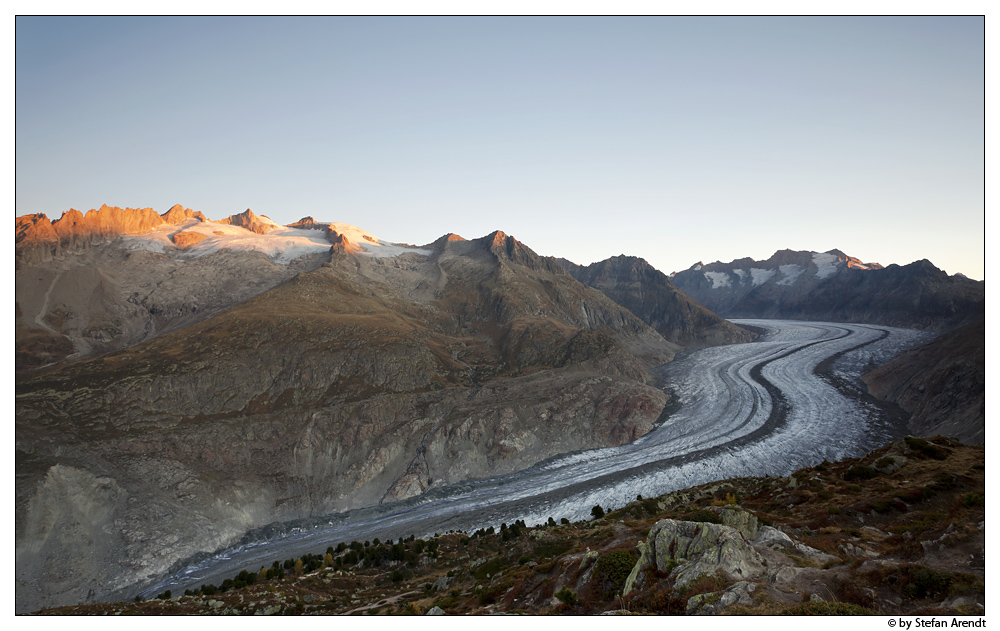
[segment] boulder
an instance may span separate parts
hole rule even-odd
[[[752,594],[757,588],[758,584],[746,581],[739,581],[723,591],[699,594],[688,599],[686,609],[686,615],[713,615],[721,613],[724,609],[735,604],[750,605],[754,603]]]
[[[786,550],[809,561],[822,565],[829,562],[840,561],[840,558],[826,553],[791,539],[788,535],[772,527],[762,526],[759,531],[754,541],[754,547],[764,547],[774,550]]]
[[[437,616],[446,615],[444,611],[439,606],[435,606],[429,610],[425,615],[433,616]]]
[[[769,583],[777,585],[780,584],[793,584],[806,569],[789,565],[772,567],[767,573],[766,579]]]
[[[595,551],[588,550],[583,556],[581,560],[580,567],[580,571],[584,570],[591,565],[598,559],[599,553]]]
[[[754,541],[757,536],[759,529],[758,519],[754,514],[735,505],[731,505],[720,508],[710,508],[719,514],[723,525],[729,526],[740,531],[748,541]]]
[[[719,569],[735,580],[761,577],[765,571],[765,561],[738,530],[730,526],[708,523],[689,522],[664,519],[656,523],[651,530],[647,540],[658,570],[668,573],[675,581],[675,586],[680,588],[702,575],[714,575]]]
[[[452,578],[447,576],[443,576],[438,579],[432,584],[432,588],[435,592],[447,590],[450,586],[452,582]]]
[[[653,555],[649,545],[645,542],[640,542],[636,545],[641,555],[626,580],[622,590],[622,595],[627,594],[635,589],[642,589],[645,584],[645,573],[642,571],[647,567],[651,566],[654,561]]]
[[[878,557],[878,553],[860,546],[856,546],[849,542],[838,545],[838,550],[846,556],[853,558],[868,559]]]
[[[266,616],[275,615],[281,611],[280,605],[272,605],[262,609],[255,610],[254,615],[259,615]]]

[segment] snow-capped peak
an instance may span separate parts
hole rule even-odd
[[[347,238],[349,242],[362,248],[364,254],[375,257],[392,257],[407,253],[415,253],[427,256],[433,254],[432,250],[421,249],[381,240],[370,233],[356,226],[350,224],[334,222],[329,224],[329,229],[335,231]]]

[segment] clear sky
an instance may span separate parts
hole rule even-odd
[[[283,224],[306,216],[355,224],[387,240],[424,244],[450,231],[471,239],[501,228],[540,253],[586,264],[622,253],[642,257],[667,274],[703,261],[769,257],[776,249],[840,250],[866,261],[905,264],[925,257],[948,272],[984,279],[984,18],[775,18],[16,18],[16,216],[44,211],[52,220],[71,207],[84,211],[105,204],[166,210],[177,202],[217,219],[250,208]]]

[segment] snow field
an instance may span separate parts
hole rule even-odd
[[[332,244],[327,240],[324,230],[291,228],[280,226],[263,216],[259,216],[260,220],[277,227],[262,235],[257,234],[241,227],[192,219],[178,225],[170,226],[164,225],[143,234],[121,237],[126,248],[146,250],[160,253],[175,252],[175,256],[181,259],[203,257],[223,250],[254,251],[266,254],[277,264],[286,265],[305,255],[329,251]],[[362,229],[343,223],[331,223],[331,227],[364,250],[364,254],[378,258],[398,256],[407,253],[414,253],[426,256],[433,252],[382,241]],[[180,231],[186,231],[205,235],[206,239],[176,253],[170,235]]]

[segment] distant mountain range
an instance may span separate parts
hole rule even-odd
[[[827,321],[860,322],[946,331],[985,317],[985,284],[959,275],[949,276],[925,259],[904,266],[864,263],[837,250],[824,252],[781,250],[765,261],[744,258],[725,263],[696,264],[687,270],[673,274],[670,279],[677,288],[713,312],[725,318],[773,318]]]

